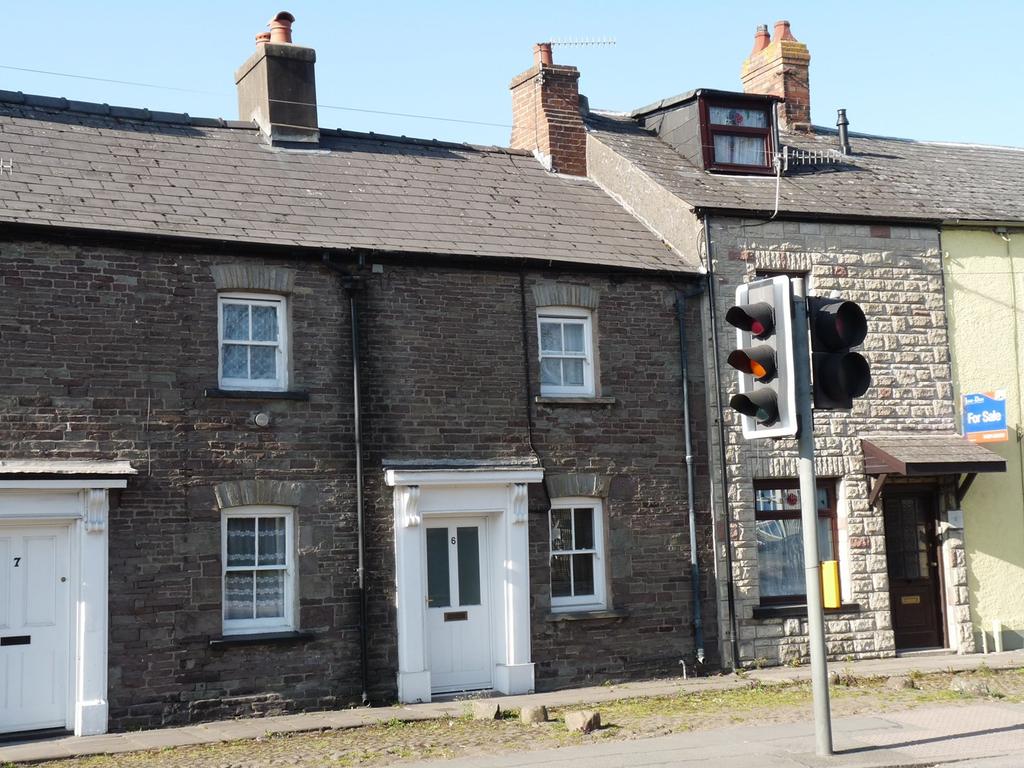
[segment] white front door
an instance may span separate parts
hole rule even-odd
[[[67,527],[39,525],[28,527],[0,527],[0,733],[66,726],[69,643],[69,560]]]
[[[425,551],[427,594],[426,620],[429,650],[431,688],[434,693],[487,689],[493,686],[493,667],[491,653],[486,554],[486,518],[441,518],[426,524]]]

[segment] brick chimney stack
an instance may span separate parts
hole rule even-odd
[[[752,52],[743,64],[741,75],[744,92],[774,95],[785,99],[779,110],[780,127],[785,130],[796,131],[811,131],[809,79],[810,54],[806,45],[796,40],[791,31],[789,21],[779,21],[775,24],[773,40],[764,25],[758,27]]]
[[[551,43],[539,43],[534,47],[535,65],[513,79],[510,86],[513,105],[513,126],[510,145],[514,148],[534,151],[551,170],[568,175],[586,176],[586,133],[580,112],[580,103],[578,87],[579,72],[576,67],[555,65],[552,60]]]
[[[317,144],[319,140],[318,118],[316,105],[315,68],[316,55],[313,49],[292,44],[291,28],[295,17],[287,11],[281,11],[268,24],[270,30],[256,35],[256,52],[234,73],[238,94],[240,120],[255,121],[271,143],[294,143]]]

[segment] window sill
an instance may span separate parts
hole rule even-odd
[[[280,632],[273,632],[246,634],[229,635],[211,639],[208,644],[212,648],[223,648],[237,646],[264,644],[286,644],[313,639],[314,635],[311,631],[284,631]]]
[[[208,398],[215,398],[261,400],[285,400],[308,401],[310,397],[308,392],[304,391],[247,390],[229,390],[217,388],[206,388],[203,395]]]
[[[573,396],[546,396],[540,395],[535,397],[534,402],[541,405],[591,406],[610,406],[616,403],[616,397],[595,397]]]
[[[601,609],[603,610],[552,612],[546,618],[546,622],[567,622],[601,620],[614,620],[621,621],[629,617],[629,613],[624,610],[619,610]]]
[[[807,614],[807,604],[795,604],[764,605],[753,607],[752,619],[790,618],[805,618]],[[856,603],[849,603],[837,608],[824,608],[825,615],[848,613],[858,613],[862,607]]]

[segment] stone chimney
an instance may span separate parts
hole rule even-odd
[[[774,95],[785,99],[778,112],[781,129],[793,131],[807,131],[811,130],[809,79],[810,54],[806,45],[796,40],[791,31],[789,21],[779,21],[775,24],[773,40],[765,25],[758,27],[752,52],[743,64],[741,75],[744,92]]]
[[[317,144],[319,139],[314,69],[316,57],[314,49],[293,45],[291,36],[292,14],[282,10],[269,23],[270,31],[256,35],[256,52],[234,73],[238,94],[240,120],[255,121],[264,135],[273,143],[296,143]]]
[[[580,113],[580,100],[578,88],[579,71],[575,67],[553,65],[551,43],[539,43],[534,48],[535,61],[533,67],[514,78],[511,83],[513,110],[513,126],[510,144],[512,148],[532,150],[550,170],[569,175],[586,176],[586,133]]]

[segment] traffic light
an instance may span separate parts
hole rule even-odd
[[[792,347],[791,294],[790,278],[778,276],[740,285],[736,290],[736,305],[728,309],[725,320],[737,329],[737,347],[728,356],[727,363],[739,371],[739,393],[730,398],[730,407],[742,414],[742,431],[745,438],[775,437],[796,435],[797,427]]]
[[[858,304],[840,299],[817,297],[808,297],[813,379],[813,402],[815,408],[825,410],[848,410],[852,408],[852,401],[866,392],[871,383],[870,368],[865,358],[850,348],[861,345],[867,334],[867,322],[863,311]]]

